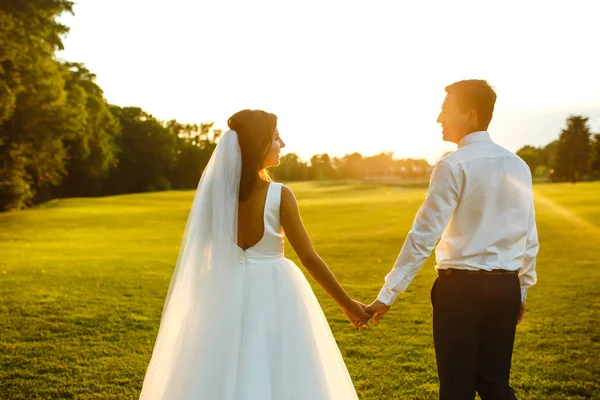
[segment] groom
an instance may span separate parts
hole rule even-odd
[[[508,385],[516,326],[523,319],[527,289],[536,283],[535,263],[539,246],[536,229],[530,168],[518,156],[493,142],[486,130],[491,120],[496,99],[495,91],[484,80],[467,80],[454,83],[446,88],[446,95],[438,121],[443,127],[443,139],[457,144],[458,149],[440,161],[433,170],[426,199],[419,210],[392,271],[385,278],[385,283],[376,301],[366,308],[377,322],[410,283],[435,246],[438,276],[431,291],[433,311],[433,334],[439,379],[441,400],[472,400],[478,392],[482,400],[495,399],[501,400],[516,399],[513,389]]]

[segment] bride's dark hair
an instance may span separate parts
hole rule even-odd
[[[255,187],[258,180],[262,180],[269,183],[272,179],[268,171],[263,168],[263,162],[270,149],[274,133],[277,126],[277,116],[273,114],[260,110],[250,110],[246,109],[238,112],[231,116],[228,121],[229,128],[237,132],[242,158],[242,168],[240,184],[239,197],[241,201],[246,200],[250,195]]]

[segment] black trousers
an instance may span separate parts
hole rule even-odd
[[[516,400],[513,389],[509,385],[510,370],[516,327],[516,322],[520,306],[520,286],[517,274],[469,274],[453,269],[449,275],[440,273],[433,286],[431,293],[431,299],[433,307],[433,332],[440,388],[440,400],[473,400],[477,391],[483,400]]]

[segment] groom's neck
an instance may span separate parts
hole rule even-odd
[[[480,129],[475,129],[473,130],[468,132],[461,136],[457,139],[456,144],[458,145],[459,142],[464,138],[469,135],[473,133],[479,132],[482,130]]]

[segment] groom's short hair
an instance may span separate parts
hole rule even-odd
[[[486,80],[474,80],[464,80],[453,83],[445,88],[446,93],[455,95],[458,104],[462,111],[466,111],[473,108],[477,111],[479,128],[486,131],[491,121],[497,96],[493,89]]]

